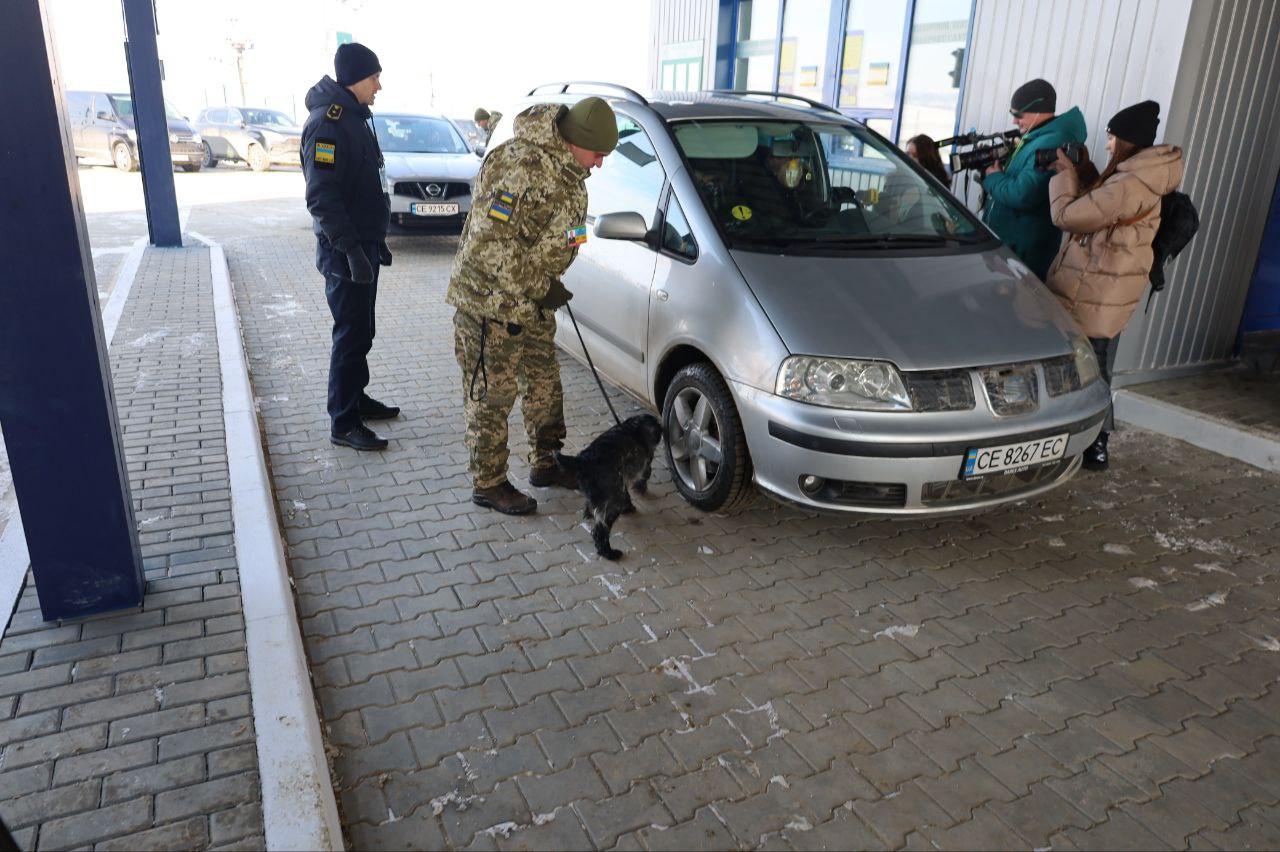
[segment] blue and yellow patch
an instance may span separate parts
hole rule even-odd
[[[566,246],[575,247],[584,244],[587,240],[587,227],[585,225],[565,230]]]
[[[318,164],[326,164],[331,165],[335,163],[336,159],[336,143],[321,141],[317,141],[315,147],[315,162]]]
[[[489,206],[488,213],[489,217],[505,223],[510,221],[513,214],[515,202],[515,198],[512,194],[499,190],[495,195]]]

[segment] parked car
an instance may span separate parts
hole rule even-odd
[[[203,110],[197,118],[196,129],[203,138],[203,165],[208,168],[216,167],[223,160],[246,162],[254,171],[266,171],[274,164],[298,166],[300,162],[300,147],[301,129],[291,117],[281,111],[259,108],[225,106]]]
[[[138,170],[139,161],[132,98],[129,94],[98,91],[67,91],[66,96],[68,119],[77,160],[111,164],[126,172]],[[203,151],[201,139],[182,114],[171,105],[165,104],[171,157],[174,165],[191,172],[200,170]]]
[[[387,192],[390,196],[390,217],[393,230],[404,232],[460,233],[471,204],[471,184],[482,161],[469,147],[456,126],[448,119],[437,115],[398,113],[377,113],[372,120],[384,156]]]
[[[524,105],[604,93],[617,113],[619,146],[588,180],[590,238],[565,277],[578,323],[597,365],[611,382],[662,414],[666,456],[679,492],[699,509],[712,510],[734,504],[755,485],[777,499],[821,510],[874,514],[923,515],[967,512],[1044,493],[1071,478],[1098,432],[1111,399],[1088,342],[1040,281],[946,189],[875,132],[831,108],[787,96],[674,92],[649,99],[621,87],[561,84],[532,92]],[[558,344],[581,359],[581,349],[563,311],[558,313]],[[504,118],[492,139],[495,146],[512,135],[512,121]]]

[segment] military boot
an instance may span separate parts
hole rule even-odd
[[[524,515],[534,513],[537,507],[537,500],[519,491],[508,481],[504,481],[498,485],[485,489],[477,488],[473,490],[472,501],[479,506],[493,509],[507,515]]]
[[[1086,449],[1083,455],[1083,468],[1090,470],[1104,470],[1108,468],[1109,462],[1108,441],[1109,433],[1103,430],[1092,445]]]
[[[532,486],[541,488],[546,487],[558,487],[576,491],[578,487],[578,478],[575,472],[568,471],[558,465],[550,467],[534,469],[531,473],[529,482]]]

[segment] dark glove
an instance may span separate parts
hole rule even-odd
[[[573,294],[566,288],[561,280],[557,278],[552,278],[546,295],[536,303],[543,309],[553,311],[567,304],[573,298]]]
[[[352,280],[357,283],[368,284],[374,281],[374,270],[367,256],[359,245],[346,253]]]
[[[378,249],[380,265],[388,267],[392,265],[393,256],[385,242],[381,242]]]

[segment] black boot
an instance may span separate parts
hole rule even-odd
[[[1109,463],[1108,441],[1109,433],[1103,430],[1092,445],[1086,449],[1083,455],[1083,468],[1090,470],[1107,470]]]
[[[361,397],[358,410],[362,420],[387,420],[396,418],[400,414],[401,408],[394,406],[390,406],[366,396]]]
[[[385,449],[389,442],[372,431],[366,426],[361,424],[345,433],[331,433],[331,443],[363,451],[379,451]]]

